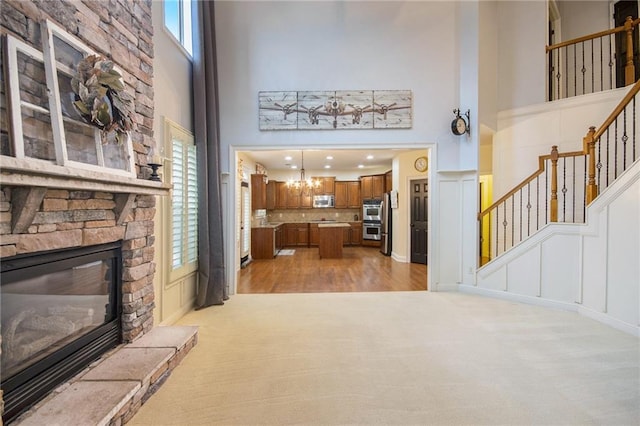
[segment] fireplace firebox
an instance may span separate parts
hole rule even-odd
[[[3,420],[8,422],[27,409],[57,386],[72,377],[101,355],[121,343],[121,297],[122,265],[121,242],[93,246],[20,255],[3,259],[0,265],[1,275],[0,280],[2,350],[1,355],[2,386],[5,409]]]

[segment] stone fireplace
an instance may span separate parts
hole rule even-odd
[[[94,247],[115,245],[122,259],[89,261],[72,267],[79,280],[88,284],[117,272],[113,281],[120,287],[107,298],[117,295],[118,342],[133,342],[152,329],[154,303],[153,280],[155,271],[154,256],[154,218],[156,210],[156,197],[169,195],[169,186],[161,182],[150,181],[147,165],[157,146],[153,136],[153,50],[150,0],[132,1],[35,1],[3,0],[0,31],[3,38],[2,81],[0,85],[0,199],[0,261],[8,263],[44,253],[62,253],[70,249],[91,252]],[[44,21],[51,22],[118,66],[127,89],[135,100],[134,130],[130,132],[130,174],[104,173],[94,167],[76,168],[53,158],[27,158],[16,155],[16,144],[27,146],[27,132],[32,130],[23,115],[25,130],[24,141],[12,140],[12,116],[6,101],[10,97],[7,80],[8,66],[4,61],[7,37],[11,37],[35,49],[42,50],[43,34],[40,29]],[[81,328],[99,328],[97,316],[105,316],[104,293],[96,297],[95,306],[61,304],[39,310],[41,289],[35,294],[13,288],[9,294],[17,293],[24,309],[6,318],[3,311],[2,335],[3,369],[29,350],[26,346],[16,350],[14,336],[18,324],[33,328],[52,327],[58,332]],[[41,94],[40,104],[46,102],[47,87],[21,87],[20,94],[27,93],[29,102],[38,104],[37,93]],[[40,335],[30,342],[34,353],[50,337]],[[68,141],[69,151],[82,152],[81,146]],[[38,137],[45,142],[50,132],[42,131]],[[40,281],[34,277],[30,285],[37,288]],[[25,277],[12,277],[14,283],[24,281]],[[110,263],[120,263],[116,269]]]
[[[60,381],[69,379],[97,358],[121,343],[121,330],[122,301],[121,294],[122,272],[121,243],[114,243],[20,255],[3,259],[0,278],[1,298],[2,351],[0,355],[6,417],[11,418],[52,390]]]

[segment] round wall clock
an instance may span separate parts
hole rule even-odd
[[[428,163],[427,158],[426,156],[421,156],[415,160],[414,165],[415,169],[420,172],[424,172],[426,171],[428,167]]]
[[[451,125],[451,129],[453,133],[458,136],[462,135],[466,133],[470,133],[469,124],[470,114],[469,110],[461,116],[459,108],[453,111],[456,116]]]

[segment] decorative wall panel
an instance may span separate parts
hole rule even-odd
[[[412,124],[412,94],[410,90],[383,90],[379,91],[286,91],[282,92],[272,91],[259,92],[259,130],[289,130],[348,129],[388,129],[411,128]]]

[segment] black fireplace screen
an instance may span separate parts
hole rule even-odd
[[[88,365],[91,361],[121,342],[120,314],[121,251],[119,242],[104,245],[33,254],[3,259],[1,266],[1,320],[2,348],[1,356],[2,388],[4,392],[5,410],[4,421],[8,420],[27,408],[59,384]]]

